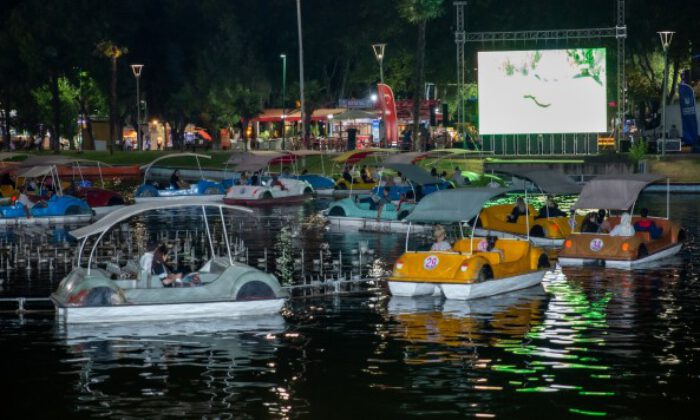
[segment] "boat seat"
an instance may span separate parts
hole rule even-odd
[[[477,254],[478,255],[485,258],[490,264],[495,265],[499,264],[502,262],[500,254],[496,252],[478,251]]]

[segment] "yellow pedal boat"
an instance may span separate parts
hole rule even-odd
[[[493,250],[487,252],[487,238],[471,237],[457,240],[449,251],[429,251],[405,252],[397,261],[388,283],[391,294],[397,296],[443,295],[447,298],[465,300],[491,296],[537,285],[541,282],[549,265],[549,260],[545,252],[528,241],[516,239],[498,239]],[[477,216],[484,203],[490,199],[507,191],[501,188],[474,188],[438,191],[424,198],[406,219],[411,222],[440,223],[451,223],[469,220]]]

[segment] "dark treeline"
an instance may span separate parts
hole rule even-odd
[[[0,18],[0,101],[5,147],[9,147],[8,127],[35,132],[42,126],[69,138],[75,136],[77,115],[111,117],[116,139],[123,123],[134,123],[136,114],[135,81],[129,64],[144,64],[140,89],[149,115],[170,123],[176,142],[187,123],[192,121],[216,134],[218,128],[233,126],[257,114],[264,107],[282,107],[282,53],[287,55],[287,107],[294,107],[299,97],[296,2],[292,0],[5,0]],[[302,0],[306,102],[309,109],[331,105],[341,98],[366,98],[380,76],[370,44],[380,42],[388,43],[384,64],[385,80],[400,98],[421,97],[424,82],[436,83],[443,99],[453,100],[455,79],[454,8],[450,0]],[[660,77],[656,63],[659,49],[657,30],[669,29],[678,31],[671,51],[672,75],[688,65],[693,44],[700,35],[694,29],[692,2],[680,1],[627,0],[629,93],[642,101],[660,95]],[[615,26],[616,0],[562,1],[472,0],[467,9],[467,31],[485,31],[603,27]],[[544,44],[492,45],[467,44],[467,80],[474,81],[476,50],[489,49],[553,48],[569,46],[555,42]],[[93,147],[89,117],[84,131],[84,148]],[[599,41],[580,41],[577,45],[599,45]],[[614,49],[614,41],[607,40],[602,45]]]

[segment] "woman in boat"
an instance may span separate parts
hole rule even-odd
[[[662,228],[658,227],[653,220],[649,219],[648,216],[649,210],[646,208],[642,208],[640,211],[641,218],[634,224],[635,231],[640,232],[649,232],[651,239],[656,239],[660,237],[662,233]]]
[[[608,220],[607,219],[607,214],[606,210],[602,209],[598,209],[597,219],[597,223],[599,227],[598,230],[599,233],[606,233],[610,232],[611,228],[611,226]]]
[[[626,237],[635,235],[635,229],[631,222],[631,217],[629,213],[626,212],[621,215],[621,219],[620,223],[613,228],[610,232],[610,236],[624,236]]]
[[[552,196],[548,196],[545,204],[540,209],[536,219],[542,218],[557,217],[566,217],[567,215],[565,212],[558,208],[558,206],[554,200]]]
[[[154,251],[151,269],[151,273],[158,276],[164,287],[172,287],[183,278],[181,273],[173,273],[168,267],[166,263],[169,251],[166,245],[161,243]]]
[[[581,233],[599,233],[599,225],[597,221],[598,215],[596,212],[589,212],[586,216],[581,226]]]
[[[451,244],[446,240],[446,231],[442,225],[436,225],[433,230],[434,237],[435,241],[431,247],[430,251],[448,251],[452,250]]]
[[[492,252],[496,253],[500,256],[500,260],[503,261],[505,257],[504,252],[504,251],[500,249],[495,247],[497,242],[497,237],[495,236],[487,236],[486,241],[485,251],[488,252]]]
[[[366,165],[363,165],[361,171],[360,175],[363,183],[373,183],[374,181]]]
[[[511,213],[507,217],[507,222],[512,223],[516,223],[519,217],[527,215],[527,210],[524,199],[521,197],[517,197],[516,204],[513,209]]]
[[[344,168],[342,175],[342,177],[347,183],[352,184],[353,182],[353,178],[350,172],[350,169],[348,165],[347,164]]]

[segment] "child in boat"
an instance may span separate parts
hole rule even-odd
[[[634,223],[634,227],[635,231],[640,232],[649,232],[651,239],[656,239],[660,237],[662,233],[662,228],[658,227],[653,220],[649,219],[648,216],[649,210],[646,208],[642,208],[640,212],[641,219]]]
[[[517,197],[516,204],[513,209],[511,213],[507,217],[507,223],[516,223],[519,217],[526,215],[527,211],[524,199],[521,197]]]
[[[436,225],[433,230],[434,237],[435,241],[431,247],[430,251],[448,251],[452,250],[451,244],[446,240],[446,231],[442,225]]]

